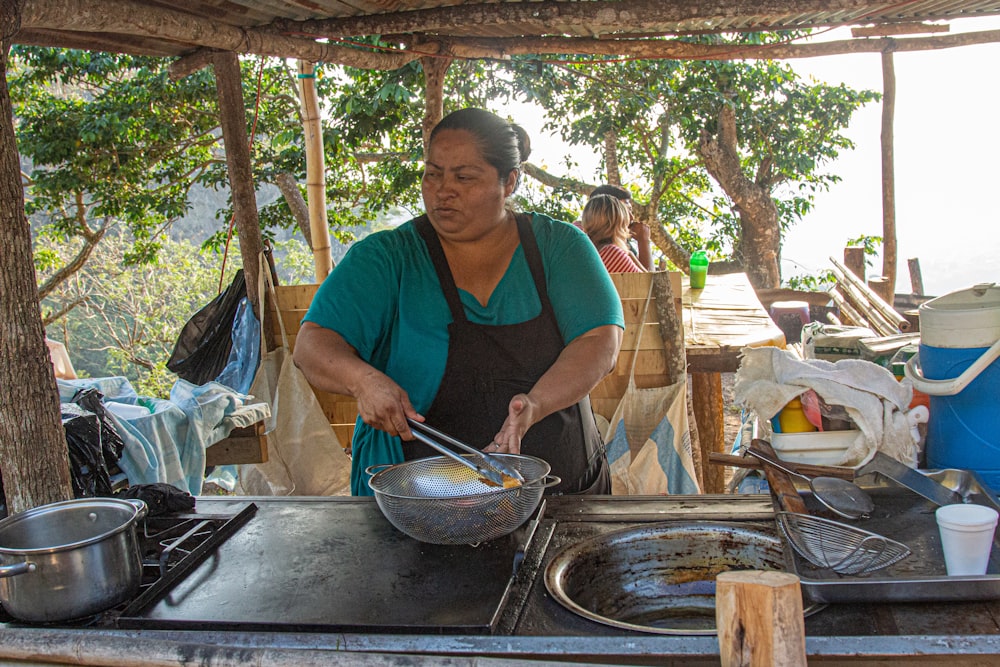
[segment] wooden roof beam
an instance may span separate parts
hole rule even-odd
[[[873,4],[868,0],[678,0],[669,3],[658,0],[596,0],[589,2],[571,2],[556,0],[543,0],[539,2],[512,2],[468,4],[409,11],[363,15],[344,18],[296,21],[280,20],[273,22],[273,27],[288,34],[339,37],[379,34],[416,33],[447,33],[452,30],[465,31],[469,25],[519,27],[528,35],[550,34],[552,25],[573,26],[590,31],[619,32],[625,27],[630,31],[662,32],[665,25],[705,23],[706,28],[723,21],[749,16],[764,20],[797,17],[805,14],[838,12],[845,17],[862,17],[871,13]]]
[[[881,37],[901,35],[940,33],[946,33],[950,31],[950,26],[946,24],[914,23],[901,23],[897,24],[857,27],[852,29],[852,36],[857,38],[868,37]]]
[[[750,45],[744,46],[695,44],[673,40],[646,40],[570,38],[462,39],[454,38],[445,40],[443,48],[456,57],[475,58],[520,55],[566,54],[630,57],[638,59],[717,60],[756,59],[793,59],[859,53],[902,52],[934,50],[979,44],[1000,42],[1000,30],[986,31],[907,39],[880,38],[843,40],[810,44],[781,43],[770,45]]]
[[[246,29],[207,20],[167,9],[147,5],[141,12],[135,11],[135,4],[121,0],[23,0],[21,10],[21,30],[36,35],[47,30],[66,30],[83,33],[118,33],[169,39],[223,51],[279,57],[292,57],[315,62],[327,62],[368,69],[396,70],[420,56],[403,52],[386,53],[364,50],[279,34],[263,29],[250,28]]]

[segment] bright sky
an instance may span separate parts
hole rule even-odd
[[[932,51],[895,54],[896,100],[894,130],[896,215],[898,254],[897,292],[910,292],[907,258],[919,257],[925,294],[938,296],[979,282],[1000,280],[1000,209],[993,198],[1000,187],[1000,87],[996,71],[1000,63],[1000,43]],[[783,251],[783,277],[830,268],[829,256],[842,261],[844,244],[853,236],[882,234],[880,137],[881,133],[881,104],[871,104],[855,114],[848,132],[857,149],[843,154],[828,170],[841,176],[843,181],[816,198],[814,210],[788,234]],[[842,81],[852,87],[882,90],[881,60],[878,53],[789,60],[796,72],[835,84]],[[542,134],[532,119],[513,111],[512,116],[524,125],[533,138],[533,161],[559,162],[566,149]],[[1000,29],[1000,18],[953,21],[950,32]],[[849,39],[849,31],[832,31],[824,39]],[[869,273],[881,274],[880,256]]]

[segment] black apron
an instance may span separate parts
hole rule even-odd
[[[541,313],[535,318],[518,324],[493,326],[473,323],[467,317],[438,236],[425,215],[416,220],[416,228],[425,241],[453,318],[449,328],[449,347],[445,370],[438,392],[425,417],[428,424],[474,446],[485,447],[507,417],[510,399],[516,394],[527,393],[556,360],[564,346],[547,292],[542,261],[528,216],[518,214],[517,222],[520,240],[542,305]],[[602,439],[597,429],[589,399],[586,395],[580,402],[548,416],[530,428],[522,440],[521,453],[544,459],[562,481],[546,493],[610,493],[610,478]],[[438,454],[422,442],[403,442],[404,457],[409,460]]]

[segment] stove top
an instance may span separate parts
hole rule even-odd
[[[137,613],[154,602],[204,560],[251,518],[257,512],[257,505],[245,502],[242,509],[216,514],[188,513],[148,516],[137,525],[137,535],[142,564],[139,590],[133,598],[101,613],[83,618],[38,625],[57,627],[117,627],[120,619]],[[0,607],[0,622],[15,626],[23,624]]]
[[[537,525],[537,516],[509,536],[475,546],[432,545],[418,542],[394,529],[371,499],[342,499],[290,498],[262,505],[254,518],[185,573],[185,577],[139,599],[117,618],[118,627],[131,628],[306,632],[378,632],[440,634],[492,634],[511,593],[511,581]]]

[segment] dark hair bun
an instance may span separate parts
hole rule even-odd
[[[526,131],[518,124],[511,122],[510,125],[516,136],[521,163],[526,162],[531,152],[530,139]]]

